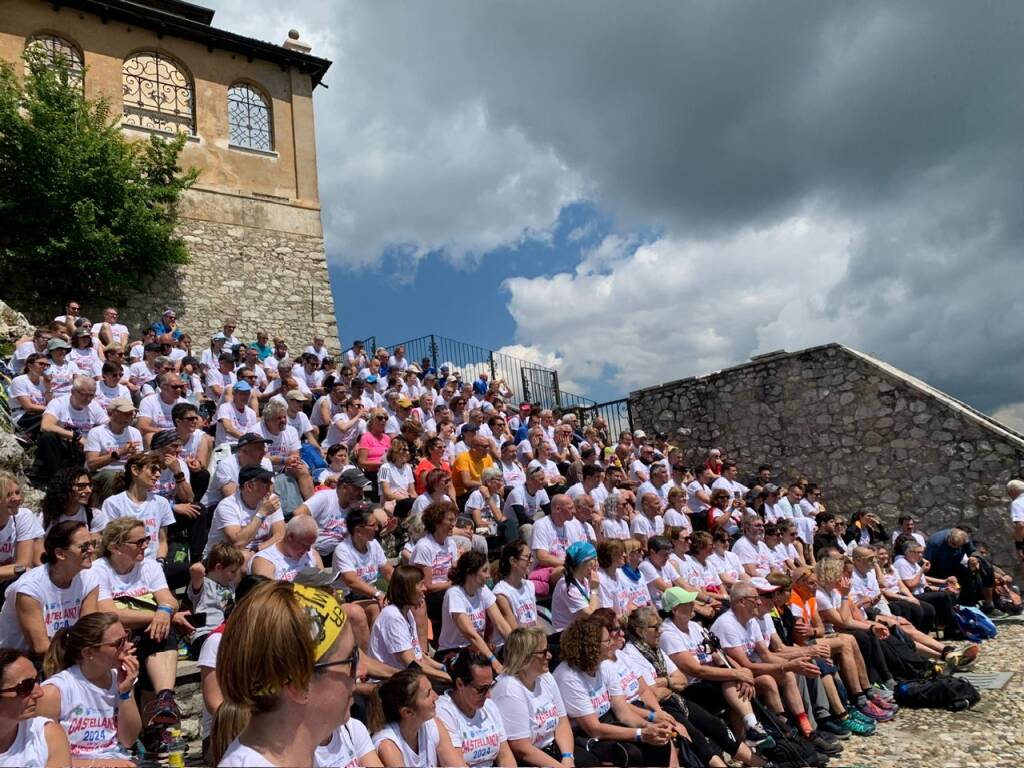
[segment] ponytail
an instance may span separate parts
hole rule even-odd
[[[213,715],[208,753],[205,757],[208,765],[218,765],[232,742],[236,739],[247,726],[251,718],[251,711],[246,707],[236,704],[224,698],[220,706]]]
[[[69,666],[64,664],[64,660],[67,654],[69,628],[65,627],[58,630],[52,638],[44,657],[42,668],[44,679],[51,677]]]
[[[412,666],[396,674],[375,688],[369,697],[367,711],[367,725],[371,733],[375,733],[391,722],[397,722],[401,720],[403,708],[412,707],[423,673],[417,666]]]

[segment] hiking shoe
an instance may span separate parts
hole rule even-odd
[[[892,700],[894,696],[894,691],[882,685],[875,684],[865,692],[869,697],[880,697],[886,700]]]
[[[151,700],[144,709],[143,720],[146,728],[159,726],[165,728],[179,725],[181,720],[181,713],[172,693],[164,693]]]
[[[875,733],[876,727],[874,721],[870,718],[855,710],[851,710],[847,718],[840,723],[851,733],[860,736],[868,736]]]
[[[753,749],[770,749],[774,747],[776,743],[774,739],[764,728],[761,723],[747,728],[744,740],[747,745]]]
[[[830,741],[825,738],[818,731],[812,731],[805,739],[815,750],[829,756],[834,756],[839,754],[843,751],[843,747],[836,741]]]
[[[891,712],[894,714],[900,710],[899,706],[890,698],[874,695],[869,692],[867,695],[868,699],[880,709]]]
[[[895,717],[895,713],[879,708],[874,702],[869,700],[863,707],[857,707],[856,710],[862,714],[872,719],[877,722],[887,722],[891,720]]]
[[[945,661],[948,672],[961,671],[972,665],[976,660],[980,652],[980,646],[973,644],[962,650],[946,654]]]
[[[850,731],[843,722],[837,718],[831,717],[818,721],[818,731],[824,735],[826,734],[841,740],[845,740],[850,738]]]

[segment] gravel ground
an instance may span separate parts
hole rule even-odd
[[[853,737],[845,742],[845,752],[829,763],[830,767],[867,766],[874,768],[915,768],[922,765],[931,768],[972,768],[976,766],[1006,767],[1024,765],[1024,681],[1024,656],[1020,651],[1024,637],[1024,623],[1001,624],[997,638],[985,642],[973,672],[1013,672],[1015,676],[999,691],[981,691],[981,701],[971,710],[955,713],[933,710],[902,710],[892,722],[879,724],[874,736],[863,738]]]

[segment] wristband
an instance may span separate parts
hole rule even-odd
[[[635,741],[638,743],[642,742],[642,729],[638,727],[635,731]]]
[[[655,722],[655,712],[653,709],[649,711],[647,718],[648,722],[653,723]]]
[[[561,755],[561,759],[565,759],[567,758],[575,760],[574,759],[574,754],[571,752],[562,752]]]
[[[125,701],[129,700],[132,696],[132,692],[131,690],[119,694],[120,701]]]
[[[172,606],[166,605],[158,605],[156,610],[159,612],[161,611],[166,613],[170,616],[174,616],[173,615],[175,611]]]
[[[492,654],[487,658],[488,662],[492,663],[496,661],[497,660],[496,655]]]

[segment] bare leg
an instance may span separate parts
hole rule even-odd
[[[348,617],[348,620],[351,625],[357,644],[363,652],[368,652],[369,634],[369,625],[367,619],[366,613],[358,604],[352,603],[348,603],[343,606],[344,611]]]

